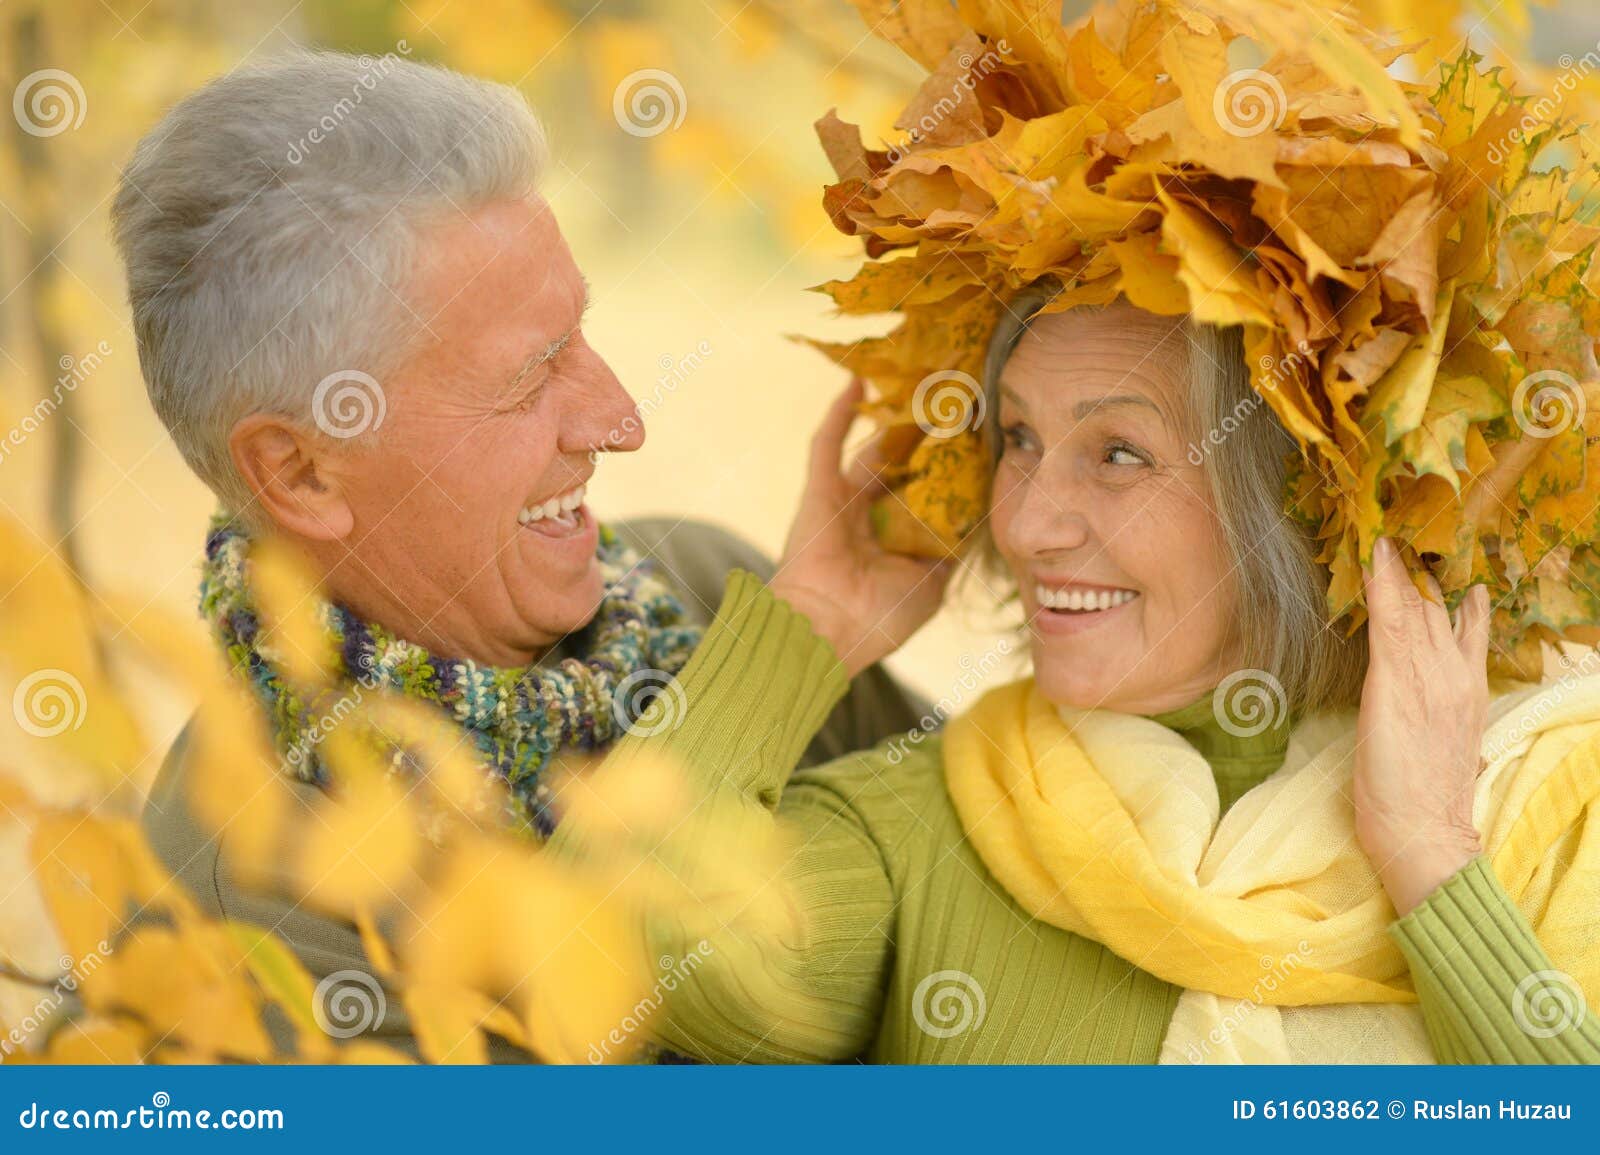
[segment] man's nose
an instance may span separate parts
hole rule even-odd
[[[571,452],[601,451],[606,452],[631,452],[641,448],[645,439],[644,421],[635,403],[600,354],[589,349],[587,362],[581,367],[581,386],[574,392],[571,405],[563,416],[562,449]]]

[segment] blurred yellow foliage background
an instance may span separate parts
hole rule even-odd
[[[312,819],[293,811],[254,707],[228,679],[195,614],[195,589],[211,497],[184,466],[146,401],[105,215],[121,164],[166,108],[207,79],[274,52],[310,46],[438,61],[522,88],[549,128],[554,158],[546,189],[596,299],[588,336],[643,405],[651,435],[644,453],[603,461],[590,500],[607,519],[662,512],[716,521],[776,553],[800,487],[807,432],[844,379],[790,333],[845,339],[885,327],[835,319],[808,286],[849,274],[859,249],[832,229],[818,201],[830,173],[810,125],[832,105],[884,141],[920,71],[874,37],[845,0],[12,0],[0,8],[0,76],[13,113],[0,127],[0,1021],[0,1055],[70,1061],[329,1059],[377,1061],[401,1057],[372,1043],[330,1043],[303,967],[263,928],[204,920],[143,846],[134,817],[165,750],[199,703],[212,721],[196,732],[209,793],[197,800],[267,875],[289,870],[309,902],[357,921],[373,962],[399,978],[426,1059],[482,1060],[488,1031],[547,1058],[575,1060],[638,999],[648,970],[625,935],[619,903],[679,901],[671,885],[641,867],[650,854],[629,843],[589,872],[546,861],[490,821],[490,789],[435,720],[375,696],[355,722],[403,733],[433,753],[428,789],[403,794],[341,730],[328,743],[345,791]],[[1600,15],[1485,1],[1362,0],[1368,22],[1429,43],[1415,67],[1458,49],[1463,34],[1492,58],[1534,49],[1546,62],[1595,50]],[[948,692],[960,657],[1006,633],[979,590],[895,658],[895,669],[933,697]],[[666,74],[681,92],[661,131],[626,132],[618,112],[637,73]],[[637,834],[625,816],[672,812],[616,797],[595,804]],[[423,919],[441,933],[398,938],[420,946],[392,949],[403,919]],[[285,568],[275,604],[303,601],[303,580]],[[293,1025],[286,1054],[264,1028],[269,1017]],[[327,676],[312,641],[304,641],[306,679]],[[156,919],[128,941],[118,939],[133,914]],[[307,628],[284,611],[285,638]]]

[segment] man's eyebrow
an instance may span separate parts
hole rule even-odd
[[[514,389],[532,372],[558,355],[570,342],[580,329],[589,309],[592,298],[590,286],[587,278],[583,278],[583,300],[578,321],[573,327],[552,341],[543,349],[536,353],[526,361],[509,382],[508,389]]]

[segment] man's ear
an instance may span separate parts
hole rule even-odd
[[[352,532],[355,517],[334,469],[330,469],[331,448],[277,415],[257,413],[239,420],[230,432],[229,445],[233,465],[261,508],[281,530],[306,539],[328,541],[341,540]]]

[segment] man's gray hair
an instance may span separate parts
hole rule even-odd
[[[1356,705],[1367,663],[1365,630],[1347,638],[1342,627],[1331,626],[1326,605],[1327,573],[1316,559],[1318,547],[1312,528],[1293,521],[1284,508],[1287,461],[1299,448],[1251,384],[1239,327],[1219,327],[1187,321],[1181,324],[1188,351],[1189,391],[1182,405],[1190,439],[1190,460],[1203,465],[1239,589],[1237,631],[1247,667],[1267,672],[1284,688],[1285,705],[1294,716]],[[1060,285],[1048,280],[1024,288],[1007,303],[986,350],[984,428],[992,453],[998,458],[999,376],[1038,311],[1060,291]]]
[[[516,90],[401,58],[301,52],[239,68],[185,98],[140,142],[121,179],[112,210],[113,235],[126,269],[140,364],[152,404],[188,463],[230,509],[243,510],[251,499],[231,463],[227,439],[235,422],[252,413],[271,412],[309,421],[317,385],[332,374],[361,372],[379,381],[404,360],[412,340],[430,319],[415,315],[403,294],[417,227],[435,218],[534,193],[547,158],[544,131]]]

